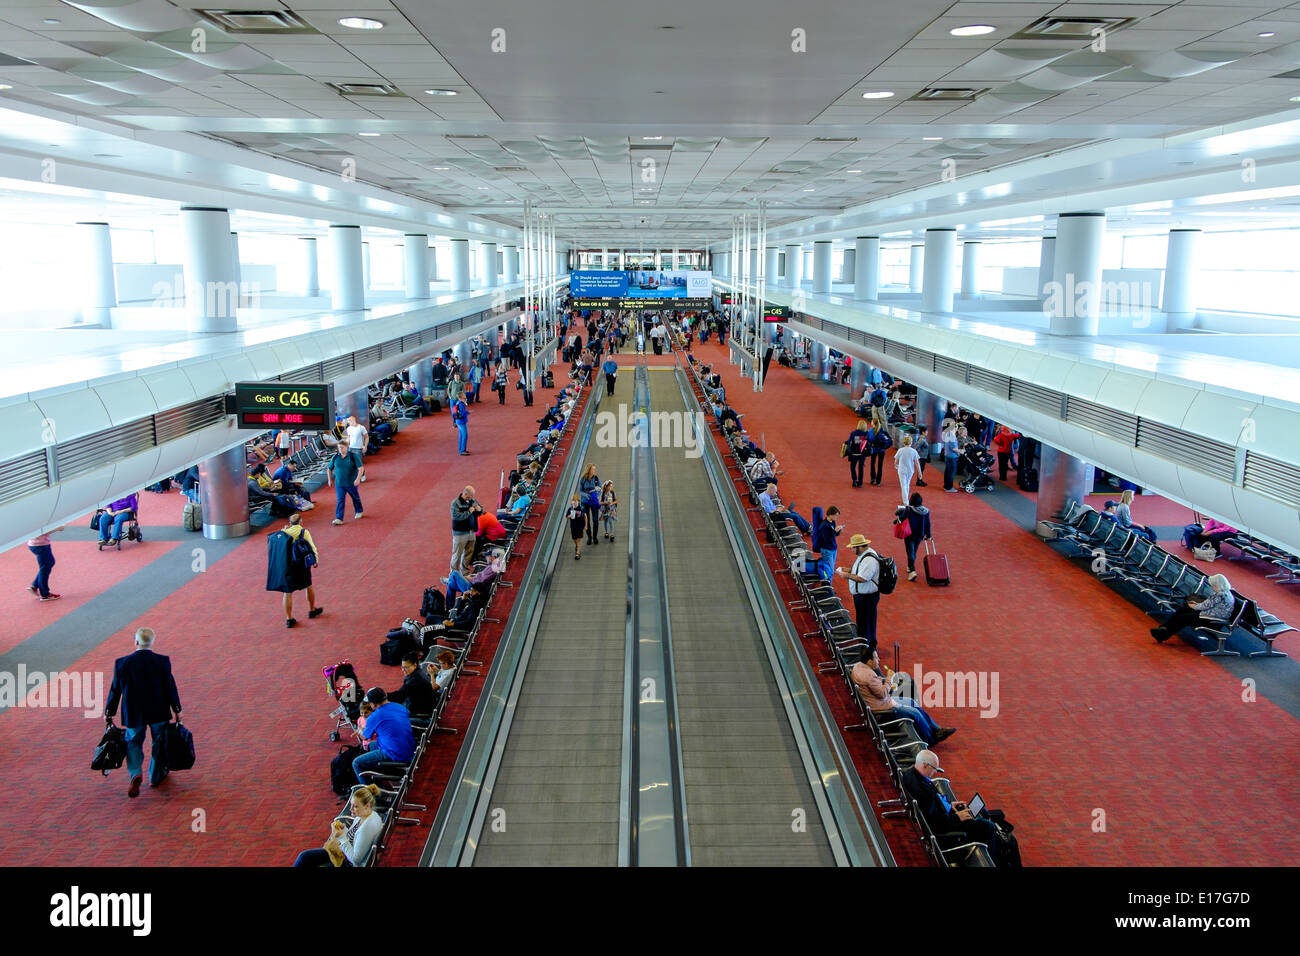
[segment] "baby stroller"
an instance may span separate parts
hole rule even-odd
[[[961,486],[964,491],[971,493],[978,491],[991,491],[996,487],[996,483],[987,473],[995,460],[995,456],[984,448],[971,443],[961,455],[958,465],[958,472],[964,476]]]
[[[339,705],[330,715],[337,720],[335,726],[328,736],[331,741],[338,741],[340,737],[340,728],[346,727],[360,740],[360,732],[358,724],[364,691],[351,661],[346,658],[337,663],[322,668],[328,692]]]

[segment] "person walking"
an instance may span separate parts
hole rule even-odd
[[[901,444],[895,455],[894,461],[898,475],[902,495],[901,499],[905,507],[911,493],[911,485],[917,471],[919,460],[919,456],[913,445],[912,435],[904,435],[901,440]]]
[[[601,505],[601,481],[596,472],[594,464],[588,464],[581,477],[579,489],[583,508],[586,515],[586,539],[588,544],[594,546],[598,544],[598,522]]]
[[[1006,425],[1002,425],[991,440],[997,456],[999,479],[1003,482],[1007,481],[1008,471],[1012,456],[1012,446],[1021,436]]]
[[[468,393],[467,400],[472,403],[479,403],[481,385],[484,375],[483,369],[480,362],[474,361],[471,365],[468,375],[468,382],[467,389]]]
[[[932,539],[931,530],[931,521],[929,509],[923,505],[922,495],[918,492],[912,492],[908,503],[896,509],[893,524],[897,526],[903,525],[903,540],[906,552],[907,576],[908,581],[915,581],[917,577],[915,566],[918,549],[923,541]]]
[[[869,434],[870,438],[870,481],[872,485],[877,486],[881,485],[883,480],[883,467],[885,452],[894,445],[884,424],[873,424]]]
[[[37,576],[27,588],[41,603],[60,599],[61,595],[51,591],[49,587],[49,576],[56,562],[50,541],[51,534],[63,531],[65,526],[61,526],[27,540],[27,546],[36,558],[38,567]]]
[[[861,487],[863,483],[863,474],[865,461],[870,451],[870,438],[869,427],[866,421],[859,419],[855,428],[850,434],[844,444],[844,451],[849,463],[852,487]]]
[[[954,484],[959,454],[959,445],[955,423],[948,421],[942,433],[941,438],[944,460],[944,491],[951,493],[956,491]]]
[[[268,551],[267,590],[282,592],[282,604],[288,629],[298,624],[293,615],[293,592],[305,590],[309,606],[308,617],[313,619],[323,614],[323,608],[317,606],[312,579],[312,568],[319,564],[319,553],[308,529],[301,525],[301,514],[295,513],[289,517],[287,526],[279,532],[268,536]]]
[[[471,486],[465,486],[461,493],[452,500],[450,508],[452,524],[452,542],[451,569],[468,578],[472,572],[471,556],[475,545],[478,515],[485,509],[477,502],[475,489]]]
[[[105,724],[111,727],[120,702],[127,749],[126,763],[130,779],[127,794],[129,798],[137,798],[143,779],[143,740],[147,729],[151,736],[150,787],[158,787],[167,775],[163,747],[163,734],[173,715],[179,720],[182,708],[169,657],[153,652],[156,635],[151,628],[143,627],[135,632],[135,652],[115,660],[112,681],[104,712]]]
[[[606,480],[602,486],[600,499],[601,503],[600,516],[606,538],[612,543],[615,539],[614,531],[616,525],[618,500],[614,490],[613,480]]]
[[[874,654],[877,648],[877,618],[880,595],[878,586],[880,569],[879,557],[870,547],[870,540],[861,534],[854,534],[847,545],[856,555],[851,569],[836,568],[837,575],[848,580],[851,595],[853,600],[859,637],[868,642],[865,651]]]
[[[924,480],[925,469],[930,457],[930,443],[927,436],[928,430],[927,426],[919,425],[914,445],[918,456],[918,471],[916,481],[917,487],[926,487],[927,483]]]
[[[453,426],[458,432],[458,453],[463,456],[468,455],[467,447],[468,435],[468,421],[469,413],[466,402],[463,398],[459,398],[452,402],[451,411],[451,418]]]
[[[364,458],[369,446],[369,430],[360,423],[356,415],[348,415],[345,431],[348,445],[357,464],[360,483],[364,483],[366,479]]]
[[[506,361],[502,360],[498,365],[493,383],[493,386],[498,395],[499,404],[504,406],[508,384],[507,367]]]
[[[611,356],[605,361],[601,367],[605,375],[606,385],[606,395],[613,396],[615,392],[615,386],[618,369],[618,364]]]
[[[573,493],[566,517],[569,523],[571,538],[575,547],[575,560],[580,560],[581,551],[586,527],[586,513],[578,493]]]
[[[350,497],[354,508],[354,521],[365,516],[357,485],[358,465],[347,441],[341,441],[326,465],[327,484],[334,485],[336,500],[336,512],[332,525],[342,525],[346,499]]]

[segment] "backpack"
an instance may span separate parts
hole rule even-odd
[[[893,593],[898,582],[898,571],[894,559],[877,555],[879,570],[877,582],[878,590],[882,595]]]
[[[455,423],[467,422],[469,413],[466,405],[461,399],[457,399],[453,404],[452,409],[452,421]]]
[[[424,591],[420,613],[427,623],[431,623],[435,620],[440,621],[444,619],[446,607],[444,594],[435,587],[429,586]]]
[[[886,397],[884,391],[880,389],[878,389],[872,393],[871,400],[871,404],[876,407],[883,407],[886,403]]]
[[[877,452],[882,452],[892,447],[893,442],[887,431],[883,428],[878,428],[875,432],[872,441],[872,449]]]
[[[338,754],[331,760],[330,769],[330,778],[333,791],[336,795],[343,796],[349,795],[356,781],[356,775],[352,767],[353,760],[364,752],[360,746],[353,745],[340,748]]]

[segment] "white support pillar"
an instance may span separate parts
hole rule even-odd
[[[428,272],[430,281],[435,282],[439,280],[438,269],[438,261],[436,248],[431,242],[427,250]]]
[[[364,278],[361,228],[355,225],[332,224],[330,228],[330,238],[332,273],[330,285],[331,293],[331,306],[334,311],[354,311],[364,309]]]
[[[767,246],[765,250],[765,259],[764,266],[766,287],[770,288],[774,288],[777,283],[780,249],[776,246]]]
[[[497,243],[483,242],[480,248],[482,284],[485,287],[496,287],[499,283],[499,275],[497,261]]]
[[[838,281],[842,283],[852,283],[855,279],[856,257],[856,248],[848,248],[843,251],[842,265]]]
[[[318,250],[316,237],[300,237],[304,278],[302,291],[305,296],[315,297],[320,294]]]
[[[862,236],[856,238],[854,281],[854,298],[858,300],[874,300],[878,297],[880,243],[879,236]]]
[[[977,241],[968,241],[963,244],[961,283],[961,297],[966,298],[975,298],[979,292],[979,273],[982,244]]]
[[[1041,298],[1046,295],[1046,290],[1049,283],[1053,281],[1053,274],[1055,255],[1056,236],[1046,236],[1041,239],[1040,250],[1040,260],[1039,264],[1037,296]]]
[[[815,241],[813,248],[813,293],[829,294],[831,287],[831,275],[832,243],[828,241]]]
[[[909,291],[913,293],[921,293],[923,280],[924,246],[913,244],[910,249],[909,264]]]
[[[1102,269],[1102,251],[1106,220],[1104,212],[1072,212],[1058,215],[1052,286],[1048,292],[1044,308],[1050,318],[1050,331],[1054,334],[1095,336],[1099,329]]]
[[[451,292],[469,291],[470,286],[469,241],[462,239],[451,239]]]
[[[802,244],[787,244],[786,249],[786,255],[785,284],[788,288],[797,289],[801,287],[803,275],[803,255]]]
[[[956,246],[956,233],[954,228],[932,228],[926,230],[926,239],[924,253],[924,274],[922,290],[922,310],[933,312],[952,312],[954,293],[953,270]]]
[[[503,249],[503,261],[504,283],[508,285],[518,284],[519,279],[519,256],[518,247],[514,245],[505,245]]]
[[[362,242],[362,249],[363,288],[367,291],[371,289],[371,270],[370,247],[369,242]]]
[[[189,331],[204,333],[237,331],[238,286],[235,277],[228,209],[215,207],[183,206],[180,211],[183,240],[183,266]]]
[[[76,227],[83,244],[82,266],[85,278],[82,315],[83,323],[111,327],[111,311],[117,304],[117,300],[110,227],[105,222],[79,222]]]
[[[1197,310],[1196,284],[1197,272],[1197,249],[1201,233],[1200,229],[1185,228],[1171,230],[1169,234],[1161,307],[1162,311],[1166,313],[1169,331],[1187,327],[1194,318]]]
[[[405,296],[409,299],[422,299],[430,297],[428,266],[428,234],[404,234],[404,264]]]
[[[234,282],[235,280],[237,291],[237,302],[242,299],[242,274],[238,233],[231,231],[230,236]]]

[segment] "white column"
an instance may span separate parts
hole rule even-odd
[[[976,241],[968,241],[963,244],[961,283],[961,297],[966,298],[973,298],[978,295],[979,287],[979,279],[978,272],[980,265],[981,242]]]
[[[230,237],[234,278],[238,292],[237,295],[242,296],[242,275],[238,234],[232,231]]]
[[[110,226],[103,222],[79,222],[76,227],[83,246],[82,266],[85,278],[82,321],[88,324],[111,325],[111,309],[117,306],[115,276],[113,261]]]
[[[828,241],[815,241],[813,248],[813,292],[825,294],[830,293],[831,283],[832,242]]]
[[[438,271],[438,260],[435,246],[431,243],[428,247],[427,251],[428,271],[430,281],[435,282],[439,280]]]
[[[787,244],[786,249],[786,269],[784,278],[786,287],[796,289],[801,288],[803,264],[803,252],[801,244]]]
[[[367,242],[362,242],[362,249],[363,288],[368,291],[371,287],[371,273],[370,244]]]
[[[495,243],[484,242],[481,246],[481,272],[483,279],[483,286],[492,287],[499,285],[499,275],[497,265],[497,247]]]
[[[1046,236],[1041,240],[1040,249],[1040,259],[1038,277],[1038,287],[1037,294],[1040,298],[1045,295],[1048,284],[1053,281],[1056,236]]]
[[[405,294],[407,299],[422,299],[430,297],[428,266],[428,234],[404,234],[404,262]]]
[[[505,245],[503,249],[504,284],[511,285],[519,282],[519,256],[518,247],[514,245]]]
[[[1103,241],[1105,232],[1105,214],[1101,212],[1075,212],[1058,214],[1052,286],[1049,290],[1044,308],[1050,317],[1050,331],[1054,334],[1095,336],[1098,332],[1100,315]]]
[[[462,239],[452,239],[451,244],[451,292],[469,291],[470,280],[469,241]]]
[[[231,332],[237,330],[238,287],[235,276],[228,210],[224,208],[184,206],[180,211],[183,240],[183,263],[186,305],[189,330],[195,332]]]
[[[838,281],[842,283],[852,283],[855,279],[856,248],[849,248],[844,250],[843,254],[841,271]]]
[[[331,306],[334,311],[354,311],[364,309],[364,279],[361,231],[360,226],[332,224],[330,228],[330,238],[332,273],[330,285],[331,291]]]
[[[926,229],[926,239],[924,251],[924,272],[921,307],[924,311],[952,312],[954,293],[953,270],[956,246],[956,232],[953,228]]]
[[[1196,294],[1197,252],[1201,229],[1172,229],[1169,233],[1161,308],[1168,316],[1170,330],[1186,325],[1195,316],[1197,303]]]
[[[880,237],[865,236],[856,238],[854,284],[854,298],[860,300],[874,300],[878,296]]]
[[[909,267],[909,292],[918,293],[922,291],[924,255],[923,246],[914,244],[910,248]]]
[[[307,296],[316,296],[320,293],[319,276],[319,267],[317,241],[315,237],[300,237],[304,275],[303,286],[303,294]]]
[[[767,246],[765,252],[765,281],[768,289],[774,288],[777,284],[780,248],[776,246]]]

